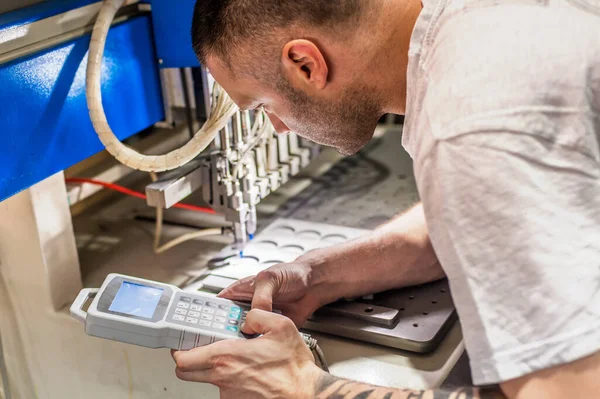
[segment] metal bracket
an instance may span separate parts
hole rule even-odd
[[[161,179],[151,184],[146,187],[147,203],[149,206],[167,209],[178,203],[191,194],[202,187],[203,178],[202,177],[202,168],[203,160],[199,159],[193,161],[182,167],[171,172],[164,174]]]

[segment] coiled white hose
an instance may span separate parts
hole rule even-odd
[[[115,15],[125,0],[105,0],[95,23],[90,43],[86,75],[86,95],[89,113],[94,128],[107,151],[123,164],[137,170],[148,172],[161,172],[177,168],[182,166],[196,157],[212,142],[220,130],[223,129],[237,110],[236,106],[221,87],[216,83],[214,85],[211,115],[204,125],[194,136],[191,140],[182,147],[164,155],[155,156],[143,155],[120,142],[109,126],[102,104],[101,85],[101,71],[102,61],[107,35]]]

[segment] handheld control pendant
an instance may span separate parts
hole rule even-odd
[[[222,340],[245,338],[240,329],[250,307],[224,299],[193,293],[185,292],[175,286],[117,274],[110,274],[99,289],[83,289],[70,308],[71,315],[85,324],[85,331],[89,335],[151,348],[169,348],[179,350],[187,350]],[[96,295],[86,312],[82,308],[90,297]]]

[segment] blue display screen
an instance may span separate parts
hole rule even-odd
[[[108,310],[149,319],[152,318],[163,292],[163,288],[150,287],[135,283],[124,281],[121,286]]]

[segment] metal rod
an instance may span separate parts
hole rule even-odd
[[[33,54],[62,44],[90,33],[93,31],[93,24],[90,24],[83,27],[76,28],[68,32],[36,42],[27,45],[7,52],[0,53],[0,65],[24,57],[28,56]],[[124,7],[124,9],[120,10],[118,15],[114,20],[112,25],[120,24],[121,23],[140,14],[140,10],[136,8],[131,9],[128,7]]]
[[[186,114],[186,118],[188,126],[190,138],[193,138],[195,133],[194,128],[194,120],[192,114],[192,109],[190,96],[187,75],[185,69],[181,68],[179,70],[182,84],[184,99]]]

